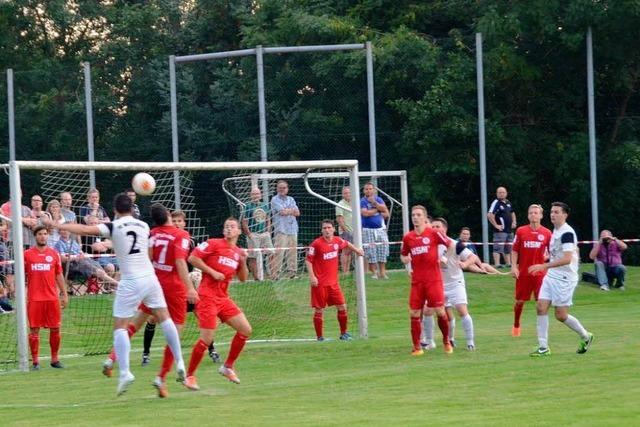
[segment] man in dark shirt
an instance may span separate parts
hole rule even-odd
[[[507,191],[505,187],[498,187],[496,191],[496,198],[491,204],[487,216],[490,223],[493,229],[493,236],[494,242],[493,255],[495,267],[501,267],[500,260],[500,256],[502,253],[507,268],[510,268],[511,262],[511,243],[512,239],[511,234],[516,227],[516,217],[511,204],[507,198]]]

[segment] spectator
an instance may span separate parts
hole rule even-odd
[[[372,274],[372,278],[388,279],[386,272],[386,262],[389,255],[389,243],[385,224],[384,220],[389,217],[389,212],[383,200],[376,194],[376,190],[373,183],[369,182],[365,184],[363,191],[365,193],[360,202],[363,232],[362,237],[365,254],[369,264],[369,269]]]
[[[90,188],[87,193],[87,204],[81,207],[79,212],[79,216],[86,224],[86,220],[89,215],[92,215],[98,218],[98,223],[107,223],[111,222],[109,217],[106,211],[100,204],[100,195],[99,191],[95,188]]]
[[[470,250],[475,256],[473,259],[475,261],[463,268],[463,270],[468,272],[482,274],[495,274],[506,275],[510,273],[499,271],[489,264],[481,261],[477,254],[477,250],[474,243],[471,240],[471,233],[469,227],[462,227],[460,232],[458,241],[464,244],[466,248]]]
[[[251,200],[245,207],[242,216],[242,231],[247,237],[248,255],[247,262],[249,270],[252,274],[255,280],[263,280],[259,273],[258,264],[258,260],[261,264],[264,256],[267,258],[268,272],[269,277],[273,278],[275,271],[272,261],[271,255],[267,252],[260,252],[259,249],[273,249],[273,244],[270,236],[271,231],[270,208],[269,204],[262,201],[262,193],[259,187],[253,187],[250,194]]]
[[[61,206],[59,201],[54,199],[48,202],[47,207],[47,211],[51,218],[55,223],[61,224],[67,221],[66,220],[61,211]],[[59,240],[59,232],[57,228],[54,228],[49,231],[49,236],[47,246],[54,247],[56,242]]]
[[[342,188],[342,198],[338,203],[338,205],[335,210],[336,220],[338,224],[339,237],[350,243],[353,243],[352,213],[351,208],[351,194],[349,185]],[[341,261],[342,271],[345,273],[349,272],[351,262],[352,252],[347,246],[341,252]]]
[[[512,266],[510,256],[511,250],[512,232],[516,227],[516,216],[511,204],[507,198],[507,191],[505,187],[498,187],[496,191],[496,198],[491,204],[487,216],[489,221],[493,228],[494,247],[493,252],[494,263],[497,268],[503,267],[500,261],[500,255],[504,256],[505,265],[508,269]]]
[[[116,274],[117,261],[115,256],[103,256],[111,253],[113,245],[110,239],[94,236],[82,236],[82,251],[87,254],[97,256],[96,262],[113,278]],[[87,225],[93,225],[97,226],[100,223],[98,218],[92,215],[91,215],[86,218]]]
[[[70,223],[76,223],[77,219],[76,215],[73,210],[72,203],[73,203],[72,196],[70,192],[61,192],[59,196],[62,215],[64,216],[65,222]]]
[[[623,251],[627,250],[627,244],[613,236],[610,230],[602,230],[600,234],[600,239],[594,246],[590,252],[589,256],[594,262],[597,279],[601,290],[608,291],[615,281],[615,287],[621,290],[625,290],[624,284],[626,272],[626,268],[622,263],[621,256]]]
[[[22,205],[21,210],[23,238],[23,247],[27,249],[33,244],[35,243],[35,239],[33,235],[31,230],[37,225],[37,220],[32,217],[31,209],[24,205]],[[10,218],[11,216],[11,202],[7,201],[1,207],[0,205],[0,210],[4,216]],[[7,241],[10,242],[12,241],[10,230],[8,230],[8,237]]]
[[[132,212],[132,216],[137,219],[141,219],[141,215],[140,210],[137,204],[136,205],[137,193],[132,189],[127,189],[125,193],[131,200],[133,204]]]
[[[289,188],[288,183],[284,180],[279,180],[276,185],[277,193],[271,200],[271,208],[273,220],[274,237],[275,245],[277,249],[274,262],[274,270],[271,274],[275,275],[283,263],[283,259],[286,254],[286,273],[289,278],[295,278],[297,271],[297,241],[298,227],[297,218],[301,215],[294,198],[288,195]]]
[[[47,219],[51,218],[50,214],[43,209],[43,197],[37,194],[32,196],[31,201],[31,205],[30,216],[32,220],[31,223],[30,230],[35,230],[35,228],[43,224],[43,218]],[[29,241],[29,247],[33,247],[36,243],[34,234],[31,232],[28,233]]]
[[[13,265],[11,262],[12,256],[7,238],[8,221],[2,220],[0,222],[0,279],[2,279],[0,285],[0,294],[7,298],[12,298],[14,293],[14,272]],[[5,307],[5,311],[8,311]]]

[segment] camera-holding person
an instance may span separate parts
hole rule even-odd
[[[597,279],[601,290],[609,292],[610,286],[623,290],[625,289],[624,284],[626,269],[621,260],[622,252],[628,248],[627,244],[617,238],[608,230],[601,230],[599,241],[595,243],[589,254],[589,256],[594,262]]]

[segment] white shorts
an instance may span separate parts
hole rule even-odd
[[[562,280],[550,277],[546,275],[543,280],[539,293],[538,300],[542,299],[551,301],[551,306],[558,307],[570,306],[573,304],[572,297],[578,282],[577,280]]]
[[[131,318],[136,312],[141,301],[150,309],[163,308],[167,307],[163,292],[156,275],[150,275],[144,277],[133,279],[121,279],[117,288],[113,305],[113,316],[119,318]]]
[[[467,298],[466,287],[462,284],[457,284],[453,287],[448,289],[446,284],[445,287],[445,307],[452,307],[461,304],[467,304]]]

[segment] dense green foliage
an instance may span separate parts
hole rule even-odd
[[[370,334],[369,340],[285,343],[249,343],[235,365],[242,382],[239,386],[222,379],[208,358],[203,360],[197,373],[201,391],[190,392],[172,381],[173,373],[168,377],[171,396],[165,400],[158,399],[150,383],[160,365],[162,338],[157,332],[151,367],[139,367],[141,341],[138,336],[133,342],[132,369],[137,379],[125,397],[115,398],[116,378],[106,379],[100,373],[101,357],[70,357],[66,342],[75,338],[64,334],[62,346],[64,371],[49,368],[44,361],[40,372],[2,374],[1,402],[4,426],[75,426],[89,423],[93,426],[190,425],[326,426],[493,425],[539,426],[594,425],[628,426],[637,424],[638,368],[637,342],[639,291],[637,286],[640,269],[631,268],[626,292],[602,292],[592,285],[581,284],[576,291],[572,312],[596,337],[590,351],[582,356],[575,353],[579,341],[574,333],[550,316],[549,342],[553,353],[549,358],[532,359],[527,354],[536,347],[535,314],[531,303],[524,307],[521,338],[511,338],[513,278],[467,275],[470,310],[475,323],[477,351],[470,353],[458,347],[451,356],[443,352],[441,346],[421,357],[412,357],[407,308],[408,281],[405,272],[392,273],[390,281],[369,281],[367,293]],[[335,331],[334,310],[327,311],[328,331]],[[464,343],[464,333],[459,321],[456,330],[457,343]],[[303,318],[310,334],[313,330],[310,311]],[[225,343],[218,346],[223,358],[229,349]],[[40,343],[46,355],[46,331]],[[246,311],[250,322],[256,314]]]
[[[418,2],[399,0],[234,0],[69,2],[62,0],[42,2],[19,0],[0,2],[0,67],[15,69],[18,159],[86,159],[83,82],[80,61],[91,61],[97,160],[171,160],[168,90],[168,56],[266,46],[349,43],[371,40],[374,45],[379,169],[408,169],[412,201],[424,203],[436,214],[448,216],[454,226],[469,225],[477,232],[480,227],[474,32],[484,33],[489,192],[505,184],[522,220],[528,203],[566,200],[575,210],[574,222],[583,238],[590,235],[585,38],[587,27],[593,27],[596,73],[596,98],[601,224],[622,236],[637,236],[639,228],[630,218],[639,216],[640,147],[638,143],[640,56],[640,7],[636,1],[557,0],[524,2],[459,0]],[[367,170],[369,157],[363,52],[331,54],[266,55],[265,67],[270,160],[321,158],[357,158]],[[178,66],[181,158],[185,160],[259,160],[257,104],[254,58],[246,58]],[[6,107],[0,108],[0,131],[7,136]],[[8,158],[7,144],[1,144],[0,159]]]

